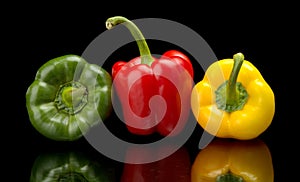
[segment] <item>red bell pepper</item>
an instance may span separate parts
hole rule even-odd
[[[185,147],[181,147],[174,153],[167,157],[157,161],[149,163],[136,164],[134,163],[125,163],[123,169],[120,181],[123,182],[141,182],[139,181],[148,182],[164,182],[168,181],[173,182],[191,182],[191,165],[189,153]],[[159,155],[159,152],[163,152],[164,148],[159,151],[149,151],[133,150],[127,151],[126,159],[130,160],[138,158],[143,158],[155,155]]]
[[[119,98],[122,107],[124,120],[129,131],[134,134],[141,135],[148,135],[157,132],[164,136],[178,134],[184,127],[188,119],[190,111],[190,97],[193,84],[193,68],[188,56],[177,50],[168,50],[159,58],[152,56],[144,37],[136,25],[131,21],[126,18],[120,16],[116,16],[108,19],[105,26],[109,29],[121,23],[127,27],[136,41],[140,52],[140,56],[135,58],[128,62],[123,61],[119,61],[114,64],[112,68],[113,86]]]

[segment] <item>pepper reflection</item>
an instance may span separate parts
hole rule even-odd
[[[45,153],[38,156],[34,162],[33,166],[31,170],[30,182],[112,182],[116,181],[113,167],[105,165],[108,163],[103,164],[95,161],[91,161],[87,156],[82,153],[70,151],[70,152]]]
[[[192,182],[226,182],[230,181],[243,182],[274,182],[274,174],[272,161],[271,154],[266,144],[262,141],[258,139],[249,140],[245,141],[228,139],[221,139],[217,138],[205,148],[199,152],[192,166],[191,174],[192,178]]]
[[[121,176],[121,182],[168,182],[166,181],[175,182],[189,182],[191,181],[190,177],[191,165],[189,154],[186,148],[182,147],[176,151],[176,152],[165,158],[155,162],[142,164],[135,164],[125,163],[124,165],[123,172]],[[128,153],[127,158],[140,157],[148,151],[139,151],[129,150]],[[150,155],[157,155],[153,150]],[[149,151],[146,155],[150,154]]]

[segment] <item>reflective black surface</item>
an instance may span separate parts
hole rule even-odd
[[[36,8],[25,8],[19,11],[13,11],[19,14],[18,18],[12,18],[8,21],[9,33],[13,33],[7,47],[10,51],[5,53],[10,57],[9,61],[8,74],[3,79],[11,78],[7,85],[10,91],[6,91],[7,98],[4,98],[8,111],[4,113],[3,126],[3,157],[7,163],[4,167],[3,175],[11,181],[28,181],[34,170],[35,162],[45,153],[55,153],[76,152],[83,153],[93,163],[99,163],[103,161],[115,173],[115,181],[119,181],[127,175],[133,175],[131,170],[136,168],[147,173],[148,167],[155,168],[151,177],[156,176],[160,179],[164,179],[164,174],[177,176],[176,172],[164,171],[164,167],[168,170],[173,167],[167,167],[158,163],[151,166],[129,166],[130,170],[122,163],[106,157],[95,149],[83,138],[73,142],[60,142],[49,140],[38,133],[30,124],[25,104],[25,92],[32,81],[38,68],[47,61],[55,57],[71,53],[80,55],[91,41],[105,30],[105,21],[109,16],[122,15],[130,19],[147,18],[151,17],[169,19],[183,24],[191,28],[206,40],[219,59],[231,57],[235,53],[239,51],[243,52],[246,58],[256,66],[274,91],[276,104],[275,115],[270,127],[258,138],[263,141],[270,151],[274,173],[274,181],[287,181],[297,179],[298,156],[296,147],[298,143],[297,130],[297,112],[293,105],[294,97],[294,84],[290,81],[296,76],[295,72],[289,71],[288,62],[295,61],[296,55],[291,56],[286,52],[292,45],[285,42],[293,37],[288,33],[280,33],[278,27],[288,27],[276,10],[260,4],[237,12],[235,7],[217,10],[212,6],[198,8],[194,11],[196,16],[187,15],[180,10],[181,4],[167,11],[163,8],[154,9],[147,11],[143,9],[139,11],[110,11],[106,13],[102,11],[103,7],[92,5],[84,6],[80,3],[63,6],[59,4],[49,5],[42,5]],[[197,126],[188,140],[183,147],[186,152],[185,166],[179,166],[181,171],[187,176],[200,150],[197,145],[204,130]],[[107,125],[110,130],[128,141],[147,142],[158,140],[160,136],[154,135],[147,137],[138,137],[128,134],[125,127],[114,114],[107,121]],[[129,60],[139,54],[135,44],[129,44],[119,49],[103,67],[110,71],[113,62],[120,59]],[[160,54],[169,49],[181,47],[163,42],[149,41],[149,46],[153,53]],[[201,81],[204,72],[194,59],[195,75],[195,82]],[[202,8],[211,9],[210,13],[202,13]],[[161,10],[161,13],[153,13]],[[124,175],[124,170],[128,172]],[[161,172],[159,176],[157,170]]]

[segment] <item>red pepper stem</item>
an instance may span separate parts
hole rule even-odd
[[[143,35],[137,26],[131,21],[124,17],[120,16],[116,16],[114,17],[108,18],[106,22],[106,28],[109,29],[110,29],[119,24],[123,24],[122,23],[128,28],[131,33],[133,37],[137,43],[139,50],[141,58],[141,63],[151,65],[151,64],[154,60],[151,54],[148,46]]]
[[[237,79],[239,72],[244,60],[244,56],[242,53],[238,53],[233,56],[234,64],[228,81],[226,89],[226,102],[227,104],[231,104],[235,103],[238,99],[239,93],[238,94],[239,90],[238,90],[236,85],[237,83]]]

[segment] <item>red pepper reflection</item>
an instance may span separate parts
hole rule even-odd
[[[160,182],[164,182],[168,181],[173,182],[187,182],[191,181],[190,173],[191,169],[190,157],[188,152],[185,147],[181,147],[181,148],[171,155],[161,160],[155,162],[142,164],[133,164],[125,163],[123,171],[121,178],[121,182]],[[127,158],[141,157],[141,155],[151,154],[146,151],[135,151],[128,151],[128,155]],[[156,155],[154,152],[150,155]]]

